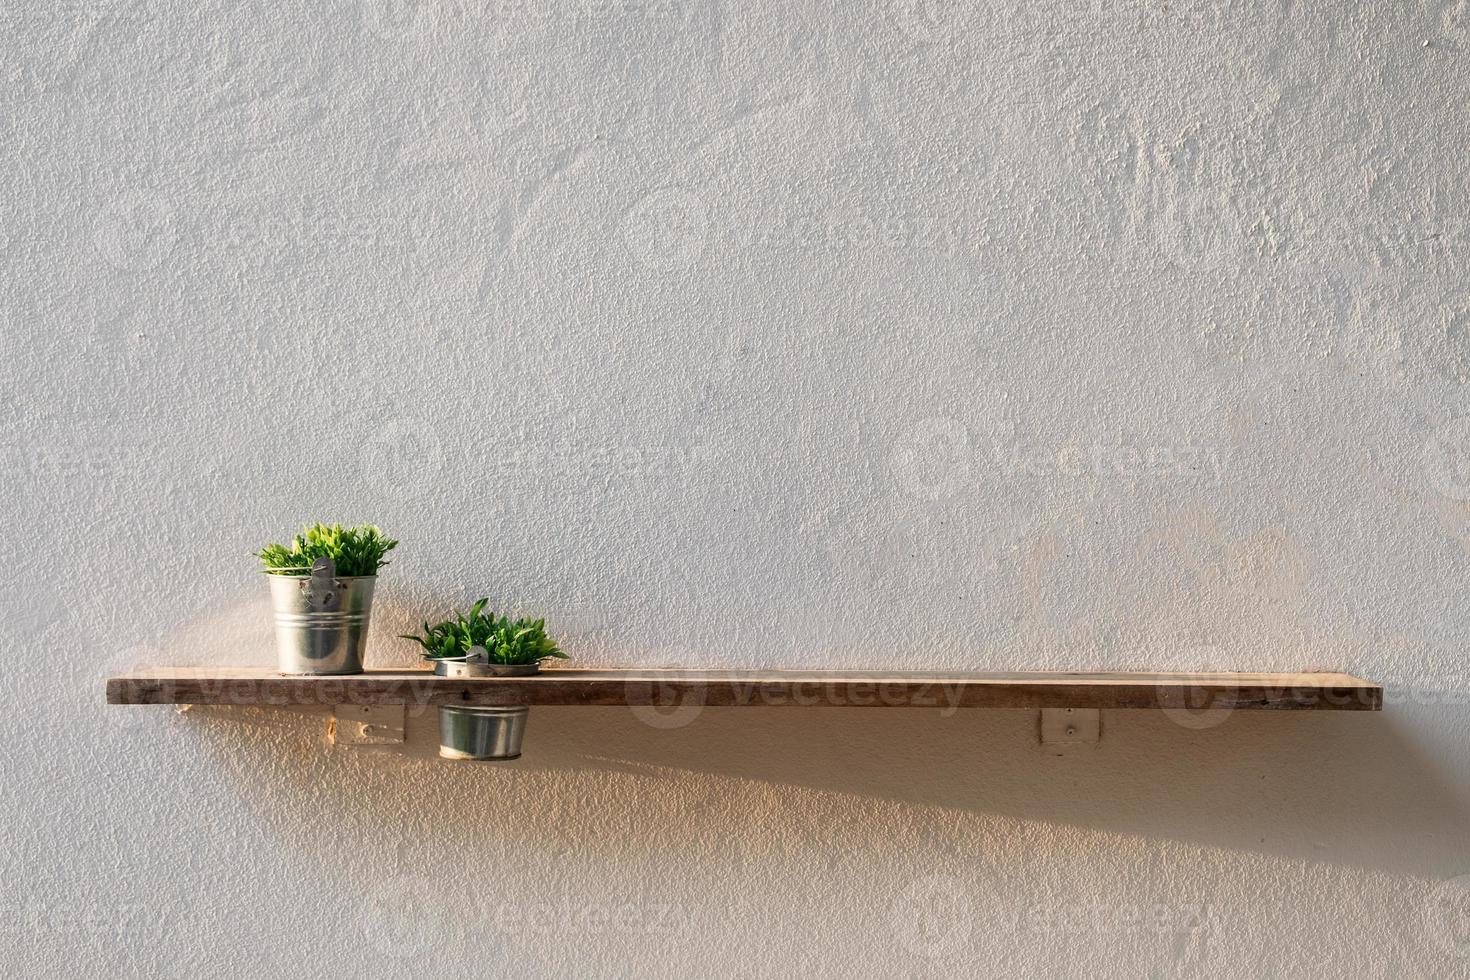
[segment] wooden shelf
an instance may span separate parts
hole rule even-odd
[[[505,705],[670,706],[700,704],[716,707],[759,706],[826,706],[1016,708],[1154,709],[1206,707],[1281,710],[1381,710],[1383,694],[1381,686],[1343,673],[993,673],[679,669],[554,669],[528,678],[455,678],[434,676],[430,670],[370,670],[359,675],[287,677],[265,668],[171,667],[147,669],[108,679],[105,693],[110,704],[313,705]]]

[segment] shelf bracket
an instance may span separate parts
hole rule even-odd
[[[1038,730],[1039,742],[1060,754],[1068,748],[1083,747],[1095,747],[1101,740],[1101,713],[1099,709],[1070,708],[1045,708],[1040,710]]]
[[[400,704],[364,705],[354,704],[337,704],[334,709],[334,715],[329,727],[330,737],[334,744],[354,746],[403,744],[405,740],[406,705]]]

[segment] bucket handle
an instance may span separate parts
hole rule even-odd
[[[303,597],[312,611],[336,611],[340,606],[344,589],[336,580],[334,560],[327,556],[317,558],[313,561],[310,578],[303,581],[300,586]]]
[[[471,646],[467,653],[459,656],[445,657],[424,657],[425,660],[430,660],[434,662],[461,662],[488,663],[488,653],[484,646]]]

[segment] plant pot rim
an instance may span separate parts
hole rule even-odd
[[[283,677],[327,677],[360,675],[365,672],[361,666],[354,669],[335,671],[289,671],[277,669],[276,673]]]
[[[441,710],[452,714],[469,715],[484,717],[509,717],[529,713],[530,705],[461,705],[443,704],[439,706]]]
[[[434,665],[434,672],[441,676],[457,676],[446,669],[441,670],[441,665],[457,664],[464,668],[463,676],[495,677],[533,676],[540,673],[540,664],[503,664],[479,662],[471,662],[466,658],[433,658],[425,657],[424,660]]]
[[[309,570],[305,572],[281,572],[262,569],[259,573],[274,578],[296,578],[309,579],[313,577],[313,573]],[[333,580],[360,580],[377,579],[377,575],[357,576],[332,575]]]

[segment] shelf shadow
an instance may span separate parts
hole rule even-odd
[[[1439,878],[1470,868],[1470,815],[1451,774],[1437,771],[1392,713],[1236,711],[1214,728],[1186,729],[1161,711],[1104,711],[1101,743],[1059,755],[1039,743],[1036,712],[1016,710],[961,710],[948,717],[920,709],[741,708],[704,710],[691,724],[670,731],[651,727],[623,708],[534,708],[523,765],[542,770],[590,769],[670,778],[679,771],[790,785],[815,790],[1101,831]],[[1427,722],[1432,709],[1416,708],[1418,720]]]
[[[655,728],[628,707],[536,707],[531,712],[523,758],[507,763],[451,762],[437,758],[437,713],[431,708],[409,712],[407,744],[369,748],[330,746],[321,709],[199,708],[188,713],[205,746],[228,758],[242,805],[269,807],[295,778],[314,799],[349,797],[358,834],[389,839],[423,831],[421,807],[466,818],[436,824],[434,849],[463,845],[485,850],[482,825],[503,828],[494,850],[510,853],[529,844],[623,852],[694,852],[751,830],[737,799],[765,809],[791,807],[790,817],[830,808],[823,793],[869,800],[875,826],[910,826],[925,809],[1009,819],[1019,834],[1038,823],[1437,879],[1470,870],[1470,808],[1456,789],[1465,779],[1436,768],[1414,737],[1453,730],[1452,708],[1391,708],[1384,713],[1236,711],[1215,728],[1189,730],[1158,710],[1104,711],[1101,743],[1060,756],[1039,743],[1036,712],[1021,710],[960,710],[947,717],[928,709],[748,707],[704,709],[680,728]],[[812,793],[810,805],[771,801],[771,785]],[[292,741],[315,762],[283,767],[277,755]],[[549,828],[517,817],[555,812],[571,815]],[[767,811],[762,825],[777,835],[786,818]],[[293,831],[305,843],[316,830],[304,824]]]

